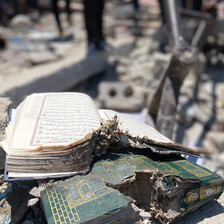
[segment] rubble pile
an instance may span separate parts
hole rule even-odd
[[[11,103],[10,99],[6,98],[4,98],[0,97],[0,141],[2,141],[5,137],[5,129],[7,125],[8,121],[8,116],[9,108],[11,104]],[[4,150],[0,147],[0,159],[1,157],[0,164],[0,171],[2,171],[4,170],[5,162],[5,154]]]
[[[55,26],[54,16],[50,13],[44,13],[43,15],[39,16],[37,20],[32,19],[30,15],[18,15],[13,18],[9,27],[1,27],[1,37],[6,41],[5,48],[0,51],[0,68],[2,77],[4,74],[10,75],[19,70],[23,71],[24,69],[29,68],[35,67],[37,65],[45,64],[57,61],[62,58],[66,57],[66,53],[68,53],[67,49],[66,42],[70,48],[73,47],[74,43],[80,41],[84,42],[83,33],[82,23],[79,22],[81,16],[79,12],[73,19],[78,21],[75,27],[71,27],[66,30],[63,37],[59,37]],[[75,41],[74,41],[73,37],[77,33]]]
[[[224,38],[223,33],[217,33],[216,35],[212,35],[207,37],[207,40],[204,47],[205,54],[209,64],[217,66],[223,66],[224,64]]]
[[[198,63],[192,68],[185,80],[181,89],[181,93],[179,97],[179,104],[176,118],[177,124],[175,130],[175,141],[191,147],[203,147],[210,154],[209,158],[203,160],[203,164],[210,169],[216,172],[221,171],[224,163],[222,154],[224,151],[222,146],[223,140],[223,112],[224,107],[222,98],[223,94],[223,84],[222,67],[218,66],[214,67],[209,61],[210,55],[208,54],[208,42],[203,53],[200,54]],[[116,70],[120,82],[102,82],[99,86],[99,99],[102,107],[124,111],[124,107],[119,103],[119,99],[123,98],[122,102],[124,102],[126,107],[126,112],[133,113],[133,111],[141,111],[139,107],[135,104],[135,97],[137,91],[139,101],[146,110],[160,81],[161,76],[163,72],[168,64],[170,58],[170,54],[159,53],[159,46],[158,42],[152,39],[143,37],[135,43],[137,47],[125,58],[120,57],[116,59]],[[128,85],[131,87],[134,93],[129,95],[122,95],[110,94],[111,89],[120,90],[116,92],[126,93],[120,89],[126,89]],[[144,113],[143,121],[147,123],[147,117],[149,117],[148,113]],[[216,48],[215,44],[212,48],[221,51],[221,47]],[[219,42],[220,44],[222,36],[219,36]],[[148,119],[151,123],[153,119]]]
[[[98,99],[100,102],[101,107],[105,108],[114,109],[119,111],[128,112],[138,112],[145,108],[147,110],[152,97],[157,88],[159,84],[163,73],[168,64],[170,58],[170,54],[164,54],[159,52],[159,42],[149,37],[141,37],[136,41],[136,45],[127,57],[116,56],[112,56],[108,61],[115,65],[115,71],[118,77],[118,81],[114,82],[108,81],[104,81],[100,83],[98,88],[99,92]],[[146,112],[144,120],[146,121],[149,116]],[[123,103],[121,105],[121,99]]]
[[[186,78],[182,90],[182,94],[180,97],[180,103],[177,116],[178,123],[176,140],[186,145],[197,147],[204,147],[210,153],[210,162],[208,159],[204,159],[203,164],[215,172],[221,172],[224,163],[223,158],[224,149],[223,148],[223,127],[224,129],[223,116],[224,109],[223,102],[223,82],[222,69],[219,68],[209,67],[205,72],[196,76],[192,74]],[[185,133],[186,134],[181,134],[180,130]]]

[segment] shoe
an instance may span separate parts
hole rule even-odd
[[[99,51],[99,50],[96,45],[97,44],[91,43],[88,45],[87,53],[86,56],[89,57],[93,55]]]
[[[99,50],[102,51],[110,52],[112,49],[112,47],[105,41],[103,40],[99,42],[98,47]]]

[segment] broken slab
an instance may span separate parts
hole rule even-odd
[[[113,40],[115,39],[109,39],[108,37],[108,42],[112,47],[113,48],[110,53],[113,55],[120,56],[126,56],[130,54],[135,47],[135,38],[131,36],[127,36],[129,37],[124,37],[120,38],[115,41]]]
[[[31,64],[35,65],[49,62],[56,61],[58,59],[59,59],[57,55],[49,50],[40,50],[42,51],[38,51],[32,52],[27,55],[27,59]]]
[[[99,52],[95,54],[91,57],[86,57],[86,47],[84,43],[80,43],[73,46],[73,45],[69,47],[69,53],[66,53],[62,59],[56,61],[32,67],[32,68],[15,68],[12,73],[3,76],[2,77],[0,73],[0,79],[2,84],[0,91],[0,96],[4,97],[8,97],[11,99],[13,107],[16,107],[26,96],[31,94],[35,92],[37,93],[42,92],[58,92],[70,90],[82,82],[88,79],[93,76],[102,72],[106,69],[107,61],[107,53],[103,52]],[[113,48],[112,52],[109,54],[126,55],[130,53],[134,46],[134,38],[122,39],[122,38],[117,41],[113,44],[114,40],[111,44]]]
[[[0,141],[2,141],[4,139],[5,129],[8,123],[8,118],[9,108],[11,104],[11,102],[9,98],[6,98],[0,97]]]
[[[180,157],[172,156],[161,156],[152,153],[148,155],[145,150],[141,150],[142,154],[137,154],[135,150],[131,153],[132,149],[129,154],[110,153],[102,157],[94,164],[90,173],[83,176],[76,176],[66,180],[48,184],[46,188],[41,195],[46,217],[49,224],[64,220],[76,223],[103,223],[109,223],[119,220],[126,221],[120,223],[127,223],[127,220],[131,221],[140,219],[139,211],[130,205],[133,203],[139,208],[151,213],[153,218],[162,223],[170,223],[201,206],[203,204],[211,200],[220,196],[223,190],[223,180],[219,175],[215,174],[208,170]]]
[[[103,108],[112,109],[120,111],[138,111],[145,107],[145,96],[143,92],[137,91],[137,89],[132,85],[127,83],[117,82],[101,82],[99,85],[99,97],[98,97],[102,104]]]
[[[56,92],[65,91],[73,87],[79,83],[104,70],[106,66],[106,60],[105,55],[101,53],[96,53],[93,57],[85,58],[83,54],[73,57],[66,58],[59,61],[53,63],[49,63],[32,68],[27,69],[23,69],[22,74],[15,74],[12,76],[5,77],[3,81],[3,85],[0,91],[0,96],[6,96],[10,98],[13,103],[13,106],[17,106],[26,96],[35,92],[37,93],[42,92]]]
[[[8,118],[9,108],[11,104],[11,100],[10,102],[9,98],[4,98],[0,97],[0,141],[2,141],[5,137],[5,129],[8,123]],[[0,170],[1,172],[4,168],[5,164],[5,152],[0,146]]]
[[[20,29],[28,28],[32,25],[32,21],[31,21],[30,17],[25,15],[20,14],[18,15],[17,15],[14,17],[13,18],[10,22],[10,26],[11,28]]]

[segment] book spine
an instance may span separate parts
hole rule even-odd
[[[197,204],[199,204],[199,206],[214,198],[218,198],[222,193],[224,189],[224,184],[222,179],[217,179],[217,182],[215,183],[209,184],[193,190],[189,191],[183,201],[181,205],[182,210],[184,210],[188,208]]]

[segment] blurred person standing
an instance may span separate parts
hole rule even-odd
[[[55,18],[58,28],[60,35],[63,36],[63,29],[61,24],[60,15],[60,9],[58,5],[58,0],[51,0],[53,13],[54,13]],[[71,15],[70,0],[65,0],[66,4],[67,22],[68,21],[71,26],[72,24]]]
[[[88,48],[87,56],[89,56],[95,52],[98,51],[104,51],[106,48],[106,44],[103,32],[103,16],[104,4],[104,0],[83,0],[84,6],[84,17],[87,34]]]

